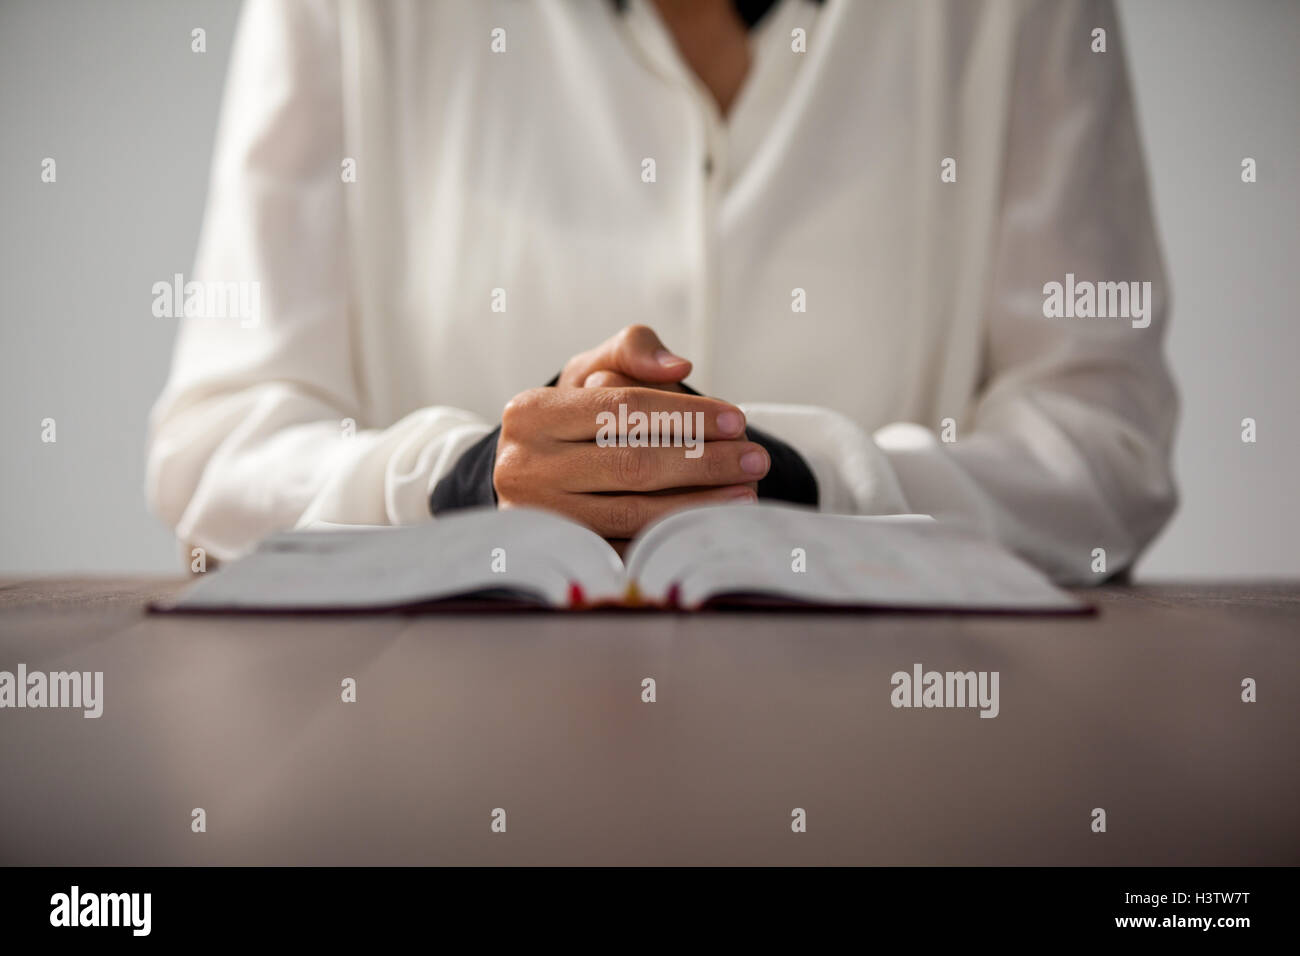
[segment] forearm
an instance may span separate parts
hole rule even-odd
[[[432,488],[489,426],[467,412],[445,407],[419,409],[385,428],[353,427],[346,412],[286,384],[269,383],[188,406],[184,411],[161,409],[155,420],[149,447],[147,490],[151,507],[187,545],[203,546],[219,560],[238,557],[271,532],[319,522],[350,524],[402,524],[428,519],[427,501]]]

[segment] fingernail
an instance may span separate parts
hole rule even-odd
[[[741,488],[729,495],[729,499],[739,503],[749,503],[756,500],[756,496],[752,490],[748,488]]]
[[[717,425],[720,432],[724,435],[737,435],[743,430],[744,424],[743,416],[739,412],[731,411],[724,411],[717,416]]]
[[[740,464],[742,468],[746,473],[756,475],[762,474],[767,471],[768,466],[766,453],[759,451],[752,451],[743,455],[740,460]]]
[[[673,367],[687,364],[688,361],[676,355],[665,349],[660,349],[655,353],[654,357],[659,364],[664,367]]]

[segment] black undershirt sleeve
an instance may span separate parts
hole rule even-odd
[[[464,508],[497,505],[493,479],[496,452],[500,429],[500,425],[465,451],[448,474],[437,483],[430,499],[430,508],[433,515]],[[749,425],[746,431],[747,439],[761,445],[767,451],[771,461],[769,472],[757,485],[759,500],[780,501],[814,507],[818,505],[818,488],[812,471],[799,453],[786,443]],[[559,381],[557,376],[547,384],[552,387]],[[692,394],[700,394],[687,386],[682,386]]]
[[[436,515],[459,509],[483,506],[495,506],[497,502],[493,481],[493,473],[500,428],[499,424],[495,429],[467,449],[456,462],[452,469],[436,484],[430,500],[431,513]]]

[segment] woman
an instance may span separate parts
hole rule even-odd
[[[466,503],[543,504],[620,538],[667,509],[707,501],[776,496],[846,513],[925,512],[984,531],[1067,584],[1100,581],[1095,549],[1104,549],[1108,574],[1128,566],[1166,521],[1176,501],[1168,460],[1177,402],[1161,349],[1168,300],[1116,18],[1108,0],[929,2],[626,0],[387,3],[370,0],[249,0],[233,52],[196,272],[198,280],[260,283],[260,320],[185,319],[170,380],[153,413],[148,482],[152,505],[185,542],[234,558],[272,530],[323,523],[417,522]],[[600,449],[593,415],[620,402],[709,414],[709,454],[692,462],[666,449]],[[1067,278],[1149,287],[1145,319],[1065,317],[1045,307],[1046,288]],[[737,430],[723,428],[729,409],[744,412]]]

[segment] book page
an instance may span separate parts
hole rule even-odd
[[[564,518],[538,509],[469,509],[421,525],[357,530],[311,530],[280,533],[268,538],[253,553],[198,579],[171,607],[176,610],[306,610],[391,608],[486,591],[506,591],[551,607],[568,606],[571,584],[578,583],[589,600],[618,600],[624,595],[623,566],[615,551],[598,535]]]
[[[679,605],[692,609],[719,595],[746,594],[842,606],[990,610],[1079,610],[1087,605],[1053,586],[1041,573],[992,542],[949,527],[926,516],[842,516],[776,505],[724,506],[675,513],[653,526],[634,546],[627,556],[628,572],[648,600],[666,603],[675,592]]]

